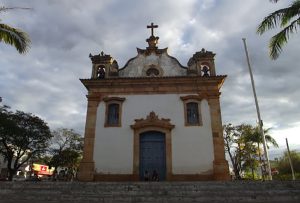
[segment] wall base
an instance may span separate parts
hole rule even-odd
[[[94,176],[94,181],[105,182],[109,182],[118,181],[122,182],[123,181],[139,181],[139,177],[135,175],[131,174],[97,174],[97,172]]]
[[[214,180],[222,181],[231,180],[229,172],[229,166],[227,161],[225,160],[223,161],[218,161],[217,163],[215,160],[213,164],[214,168]]]
[[[85,162],[83,161],[80,163],[79,170],[77,177],[79,181],[83,181],[85,182],[90,181],[94,181],[94,164],[95,166],[94,162]]]
[[[139,177],[138,175],[130,174],[103,174],[96,173],[93,177],[93,181],[102,182],[112,182],[117,181],[115,182],[134,181],[140,181]],[[210,181],[215,180],[215,178],[214,174],[172,174],[168,177],[167,177],[166,181]],[[80,180],[83,181],[85,180]]]

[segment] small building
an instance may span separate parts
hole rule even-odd
[[[102,52],[98,55],[89,55],[92,62],[92,73],[90,79],[80,79],[88,92],[87,97],[88,101],[85,132],[83,160],[80,165],[78,177],[80,181],[143,181],[146,173],[151,175],[156,170],[161,181],[189,181],[212,180],[230,180],[229,167],[225,158],[220,105],[220,89],[226,77],[222,75],[216,75],[214,59],[215,53],[202,49],[194,54],[189,60],[187,66],[182,66],[177,59],[169,55],[166,48],[160,50],[157,46],[159,37],[154,36],[154,29],[159,26],[152,24],[146,27],[151,29],[151,36],[147,39],[148,45],[145,50],[137,48],[137,56],[130,58],[123,68],[119,68],[116,60],[112,56]]]

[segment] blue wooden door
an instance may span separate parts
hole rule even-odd
[[[160,132],[154,131],[147,131],[149,132],[142,133],[140,136],[140,171],[139,169],[140,176],[140,180],[144,180],[144,175],[146,170],[149,174],[150,178],[151,179],[153,171],[155,170],[158,174],[159,178],[160,181],[165,180],[166,176],[166,155],[165,138],[165,134]]]

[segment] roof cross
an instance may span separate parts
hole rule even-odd
[[[153,21],[151,24],[152,25],[147,25],[147,28],[151,28],[151,36],[155,36],[153,34],[154,28],[158,28],[158,25],[154,25]]]

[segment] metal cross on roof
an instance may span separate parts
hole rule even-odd
[[[153,21],[151,24],[152,25],[147,25],[147,28],[151,28],[151,36],[155,36],[153,34],[154,28],[158,28],[158,25],[154,25]]]

